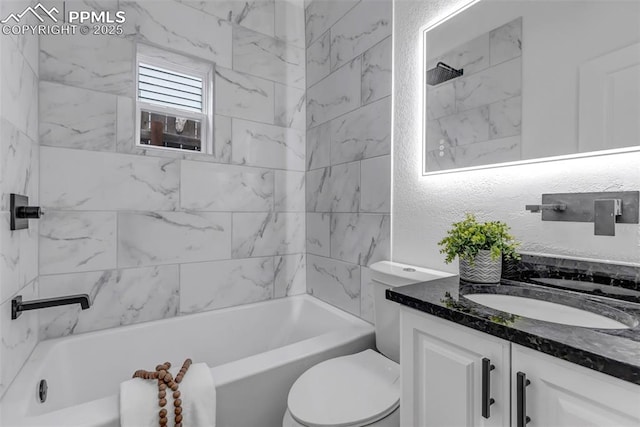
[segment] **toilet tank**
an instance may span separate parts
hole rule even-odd
[[[381,261],[370,265],[372,283],[374,295],[374,303],[376,343],[377,349],[388,358],[398,362],[400,349],[399,338],[400,334],[399,327],[399,304],[386,300],[385,291],[391,288],[453,276],[455,274],[388,261]]]

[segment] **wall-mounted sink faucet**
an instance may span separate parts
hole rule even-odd
[[[639,224],[639,207],[640,191],[626,191],[624,192],[562,193],[542,195],[542,204],[536,205],[526,205],[525,209],[533,213],[541,212],[542,221],[594,222],[594,235],[615,236],[615,223],[622,223]]]
[[[73,304],[80,304],[83,311],[84,310],[90,308],[91,303],[88,294],[79,294],[77,295],[73,295],[61,297],[35,300],[23,302],[22,300],[22,296],[20,295],[12,299],[12,309],[11,318],[14,320],[18,318],[23,311],[33,310],[57,306]]]

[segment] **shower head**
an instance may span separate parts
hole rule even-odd
[[[435,67],[427,71],[427,84],[431,86],[437,85],[444,82],[457,77],[463,75],[463,69],[457,70],[447,65],[442,62],[438,62]]]

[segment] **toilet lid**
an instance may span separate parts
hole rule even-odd
[[[394,411],[399,406],[400,390],[400,370],[398,364],[370,349],[357,354],[331,359],[314,366],[301,375],[292,386],[288,398],[288,409],[295,420],[309,427],[351,427],[366,425],[383,418]]]

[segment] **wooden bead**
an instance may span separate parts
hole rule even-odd
[[[162,418],[167,416],[167,410],[163,408],[159,412],[159,417]]]
[[[177,407],[181,406],[182,401],[180,400],[182,399],[176,399],[174,402],[174,406]]]
[[[160,418],[159,423],[160,421],[160,425],[166,425],[168,421],[169,420],[165,417],[161,417],[163,418]]]
[[[158,394],[158,398],[161,399],[165,398],[166,396],[166,391],[160,391]]]
[[[181,393],[180,391],[175,391],[173,394],[173,398],[176,399],[180,397]]]
[[[159,385],[159,390],[161,391],[166,390],[167,387],[166,384],[163,383]]]
[[[159,406],[162,407],[166,405],[167,401],[166,399],[161,399],[159,402]]]
[[[172,391],[174,391],[178,390],[179,387],[177,383],[172,383],[170,387]]]
[[[180,415],[182,412],[182,408],[180,407],[176,407],[174,411],[175,415]]]
[[[155,369],[157,371],[166,370],[165,367],[165,365],[157,365]]]
[[[177,415],[175,418],[175,422],[176,424],[181,422],[183,418],[182,415]]]
[[[163,364],[166,366],[166,370],[170,369],[171,365],[172,366],[170,362],[168,362],[168,361]]]
[[[165,377],[167,373],[167,371],[163,369],[158,372],[158,378],[161,380],[163,380]]]
[[[175,423],[175,427],[182,427],[182,424],[181,423],[177,423],[176,425]]]

